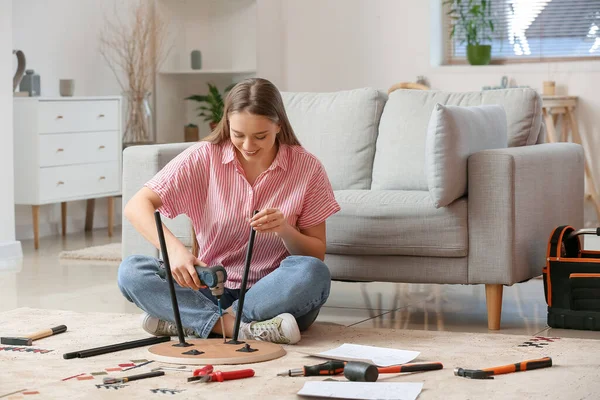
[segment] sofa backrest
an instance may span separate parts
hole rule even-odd
[[[434,106],[438,103],[446,105],[472,106],[487,104],[499,104],[504,106],[507,117],[507,125],[508,147],[531,145],[536,144],[544,127],[542,123],[541,97],[535,90],[526,88],[494,90],[476,92],[453,92],[410,90],[396,90],[390,94],[383,111],[380,122],[373,168],[372,189],[413,190],[428,190],[425,168],[425,148],[427,128]]]
[[[334,189],[369,189],[371,185],[373,162],[380,118],[387,96],[386,94],[371,88],[359,89],[326,93],[298,92],[281,92],[290,123],[302,145],[322,162]]]

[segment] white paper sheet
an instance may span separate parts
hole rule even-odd
[[[343,382],[321,381],[307,381],[297,394],[303,396],[323,397],[344,399],[403,400],[415,400],[419,395],[423,387],[423,383],[414,383],[410,382],[406,383],[378,382]]]
[[[419,356],[420,352],[378,347],[350,344],[345,343],[337,348],[319,353],[311,354],[318,357],[348,361],[365,361],[381,367],[404,364],[413,360]]]

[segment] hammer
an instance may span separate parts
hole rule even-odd
[[[7,345],[32,346],[33,340],[39,339],[58,334],[67,331],[67,327],[65,325],[61,325],[56,327],[40,331],[30,335],[22,337],[4,337],[0,338],[0,343]]]

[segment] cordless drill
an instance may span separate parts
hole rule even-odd
[[[227,274],[225,268],[221,265],[218,265],[209,267],[195,266],[196,271],[200,280],[202,286],[208,287],[213,295],[219,300],[224,292],[224,284],[227,279]],[[159,276],[164,279],[166,279],[166,270],[161,268],[159,271]]]
[[[202,284],[207,286],[213,295],[217,300],[219,310],[221,327],[223,335],[224,342],[226,341],[225,328],[224,330],[223,314],[220,299],[224,292],[224,284],[227,279],[227,274],[225,268],[221,265],[218,265],[210,267],[195,266],[195,268]]]
[[[223,332],[223,339],[226,340],[221,303],[220,299],[224,292],[224,285],[227,279],[227,274],[225,268],[221,265],[210,266],[212,267],[195,266],[196,271],[202,285],[208,287],[212,295],[216,298],[219,309],[221,328]],[[159,269],[159,274],[164,280],[166,276],[166,271],[163,269]]]

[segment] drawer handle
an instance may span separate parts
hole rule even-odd
[[[57,184],[57,186],[63,185],[65,183],[62,181],[58,181]]]
[[[104,145],[100,145],[99,148],[100,149],[105,149],[105,146]]]
[[[103,118],[106,116],[103,114],[99,114],[99,118]]]
[[[63,119],[63,116],[62,115],[58,115],[57,118],[58,119]]]
[[[98,179],[101,180],[105,180],[106,179],[105,176],[102,176]]]
[[[62,152],[65,150],[63,148],[59,148],[58,147],[57,152]]]

